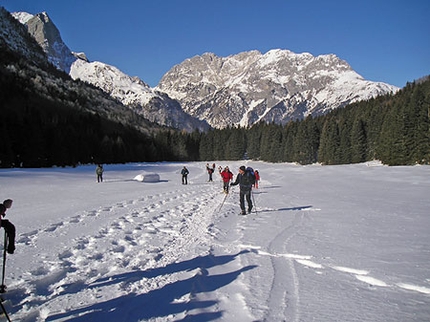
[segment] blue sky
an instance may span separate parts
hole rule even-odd
[[[46,11],[60,31],[63,40],[72,51],[85,52],[90,61],[100,61],[113,65],[132,76],[138,76],[151,86],[157,85],[161,78],[170,68],[188,58],[210,51],[221,57],[255,49],[264,53],[271,49],[287,49],[297,53],[308,52],[313,55],[334,54],[349,63],[355,71],[368,80],[385,82],[402,88],[405,84],[430,73],[430,0],[365,0],[359,1],[337,0],[282,0],[218,0],[214,1],[196,0],[123,0],[119,1],[91,0],[60,1],[56,0],[3,0],[0,4],[9,11],[25,11],[33,14]]]

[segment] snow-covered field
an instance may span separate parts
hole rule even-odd
[[[204,163],[150,163],[105,166],[104,183],[96,183],[95,167],[0,170],[0,198],[15,200],[6,217],[17,227],[17,248],[15,254],[7,256],[5,282],[9,290],[2,295],[6,309],[12,321],[346,321],[430,321],[430,166],[388,167],[375,163],[339,166],[300,166],[292,164],[273,164],[249,161],[246,165],[259,169],[262,177],[260,188],[254,190],[255,213],[239,217],[238,187],[234,187],[223,203],[224,196],[218,174],[214,183],[208,183]],[[159,173],[161,182],[151,183],[131,180],[143,171]],[[189,185],[182,185],[180,171],[185,164],[190,170]],[[228,165],[236,174],[241,162],[216,162],[223,166]]]

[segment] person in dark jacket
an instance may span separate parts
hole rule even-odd
[[[182,180],[182,184],[185,184],[186,186],[187,182],[187,177],[189,173],[188,169],[184,166],[182,170],[181,169]]]
[[[215,169],[215,162],[212,166],[211,168],[207,162],[206,169],[208,173],[209,177],[209,178],[208,182],[212,182],[213,181],[212,174],[214,173]]]
[[[102,165],[100,164],[99,163],[96,169],[97,181],[98,183],[103,182],[103,174],[104,170]]]
[[[245,202],[245,197],[247,202],[248,208],[248,213],[251,213],[253,206],[251,198],[252,186],[255,180],[250,172],[246,170],[245,166],[241,166],[239,169],[239,172],[236,178],[235,182],[231,183],[231,187],[239,184],[240,190],[240,206],[242,215],[246,215]]]
[[[16,230],[14,225],[8,220],[2,218],[6,216],[6,210],[12,207],[13,200],[11,199],[7,199],[2,203],[4,204],[0,204],[0,226],[4,228],[7,236],[7,251],[9,254],[13,254],[15,250],[15,240]]]

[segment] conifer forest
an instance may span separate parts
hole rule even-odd
[[[84,107],[92,104],[90,100],[96,89],[60,90],[56,84],[44,85],[43,90],[50,93],[41,94],[41,90],[30,86],[28,80],[28,75],[20,79],[3,65],[0,75],[0,106],[1,110],[0,125],[0,167],[32,167],[75,166],[80,164],[167,161],[197,161],[250,159],[271,162],[296,162],[302,164],[320,163],[326,165],[358,163],[376,159],[388,165],[430,164],[430,135],[429,128],[430,106],[430,81],[429,77],[408,84],[396,94],[379,97],[340,108],[322,116],[293,121],[284,125],[259,123],[249,128],[232,127],[192,133],[167,128],[146,126],[146,130],[139,129],[128,121],[110,118]]]

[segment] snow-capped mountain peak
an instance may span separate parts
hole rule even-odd
[[[14,12],[16,13],[12,13],[12,16],[23,24],[25,25],[30,19],[34,17],[35,16],[31,14],[26,12]]]
[[[68,74],[71,65],[76,59],[62,39],[59,31],[46,12],[39,13],[34,15],[24,12],[11,13],[16,19],[26,26],[29,32],[36,40],[46,53],[50,62],[58,68],[67,72]]]
[[[333,54],[314,56],[309,53],[297,54],[289,50],[273,49],[263,54],[256,50],[225,57],[219,57],[214,54],[208,53],[188,59],[173,68],[164,75],[157,88],[179,101],[185,111],[198,118],[208,120],[213,127],[221,128],[232,124],[248,126],[260,121],[279,123],[283,124],[293,119],[301,119],[309,115],[319,115],[331,110],[359,100],[366,100],[375,96],[398,91],[397,87],[382,83],[367,81],[353,70],[350,65]]]
[[[293,119],[301,119],[309,115],[320,115],[332,110],[360,100],[366,100],[379,95],[396,92],[398,88],[389,84],[368,81],[354,71],[348,63],[333,54],[314,56],[309,53],[297,53],[284,49],[272,49],[265,53],[254,50],[223,57],[208,52],[188,59],[170,69],[162,78],[157,87],[151,88],[139,78],[129,76],[113,66],[100,62],[90,62],[84,53],[72,53],[63,42],[59,32],[47,14],[43,12],[33,16],[27,13],[14,13],[15,17],[27,26],[28,30],[43,48],[52,63],[75,78],[90,83],[100,88],[149,120],[160,124],[190,130],[197,128],[203,130],[208,128],[208,124],[217,128],[233,125],[249,126],[260,121],[284,124]]]

